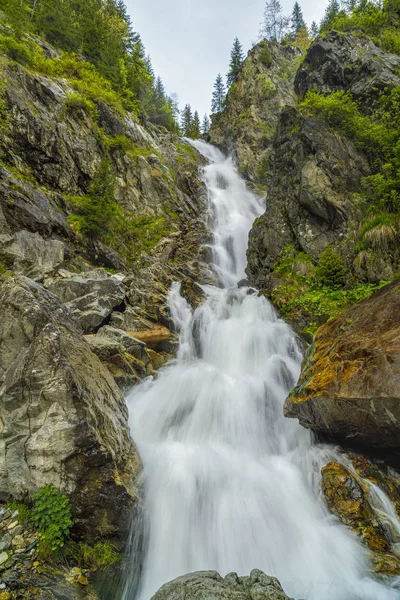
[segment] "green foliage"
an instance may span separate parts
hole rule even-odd
[[[8,127],[8,123],[9,113],[7,104],[4,95],[6,84],[5,80],[3,78],[0,82],[0,134],[4,132]]]
[[[316,280],[320,285],[332,287],[341,286],[345,283],[346,277],[348,273],[341,256],[333,247],[329,246],[320,254],[318,264],[315,270],[315,274]]]
[[[259,47],[261,48],[261,52],[260,57],[261,61],[265,66],[270,67],[272,64],[272,57],[269,48],[268,42],[264,40],[260,42]]]
[[[214,90],[212,96],[212,100],[211,105],[212,113],[216,113],[220,112],[224,109],[225,105],[225,87],[223,81],[222,75],[219,73],[216,78],[214,85]]]
[[[32,64],[33,56],[33,52],[29,44],[26,43],[13,36],[0,33],[0,50],[12,59],[19,63],[23,65],[27,65]]]
[[[85,567],[97,570],[103,570],[121,560],[122,555],[121,554],[114,545],[107,541],[97,542],[94,546],[83,543],[79,544],[82,562]]]
[[[77,215],[72,215],[69,220],[71,225],[75,225],[75,229],[84,235],[90,238],[99,238],[103,236],[110,230],[111,224],[116,212],[117,208],[114,198],[114,179],[108,159],[104,158],[101,162],[92,180],[86,196],[74,198],[75,204],[79,206],[79,211]]]
[[[309,337],[313,335],[318,327],[325,322],[335,317],[353,304],[366,298],[388,282],[382,282],[378,284],[366,283],[359,283],[343,287],[344,277],[349,277],[339,253],[330,247],[321,253],[318,266],[314,267],[310,256],[303,252],[299,252],[291,245],[287,245],[282,252],[279,260],[274,268],[274,272],[282,282],[272,290],[271,296],[272,300],[285,318],[307,324],[302,332]]]
[[[337,12],[329,24],[330,27],[340,31],[353,31],[360,32],[365,35],[371,37],[374,43],[381,46],[390,52],[396,53],[400,53],[400,19],[399,0],[385,0],[379,3],[369,0],[348,0],[348,10]]]
[[[244,59],[243,49],[241,44],[238,38],[236,37],[233,43],[233,46],[231,52],[231,56],[230,60],[229,71],[227,75],[227,87],[231,86],[233,82],[237,79],[238,75],[240,72]]]
[[[68,93],[65,104],[67,111],[77,117],[79,117],[82,112],[91,117],[96,122],[98,118],[98,112],[95,104],[90,100],[89,100],[79,92]]]
[[[15,512],[13,511],[18,511],[18,522],[24,525],[25,527],[28,523],[33,522],[33,516],[32,511],[26,504],[16,501],[11,501],[7,503],[7,507],[10,511]],[[1,272],[1,264],[0,266],[0,274]]]
[[[356,102],[349,95],[342,91],[336,92],[327,97],[321,95],[311,90],[299,107],[304,111],[315,113],[328,123],[330,127],[353,140],[356,146],[367,154],[374,173],[362,180],[362,196],[367,214],[386,213],[399,215],[400,211],[400,86],[389,91],[385,91],[378,96],[372,111],[367,114],[363,114]]]
[[[0,0],[0,9],[4,10],[13,32],[8,35],[0,34],[0,46],[11,59],[29,67],[52,76],[68,77],[77,91],[93,102],[103,101],[119,110],[126,109],[172,131],[177,131],[177,102],[166,95],[160,78],[155,78],[139,35],[133,31],[130,20],[122,0],[41,0],[37,2],[25,0]],[[63,52],[61,59],[46,58],[40,46],[22,34],[27,31],[40,36]]]
[[[47,485],[38,489],[34,496],[34,502],[32,510],[33,519],[39,533],[40,542],[39,547],[39,551],[43,554],[51,554],[63,547],[65,542],[69,535],[70,529],[72,525],[72,511],[70,502],[66,496],[53,486]]]

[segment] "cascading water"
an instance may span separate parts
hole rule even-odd
[[[335,458],[333,448],[312,445],[311,435],[294,421],[283,418],[283,402],[299,376],[301,356],[292,331],[276,314],[269,303],[246,288],[234,287],[244,274],[247,239],[252,222],[263,210],[260,200],[248,191],[230,160],[205,142],[194,142],[195,146],[212,162],[204,170],[214,228],[214,262],[222,288],[206,286],[207,300],[193,314],[176,285],[170,291],[170,308],[181,338],[179,356],[160,372],[156,379],[148,380],[133,390],[128,399],[131,432],[143,460],[144,558],[138,595],[141,600],[148,600],[162,584],[180,575],[199,570],[214,569],[224,575],[233,570],[243,576],[256,567],[279,579],[288,595],[307,600],[393,600],[400,597],[400,593],[368,577],[368,563],[365,551],[352,534],[328,513],[319,495],[320,468],[330,459]],[[122,597],[126,600],[133,600],[132,587],[128,584]]]

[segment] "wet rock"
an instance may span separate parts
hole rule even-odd
[[[125,295],[125,289],[123,284],[116,278],[111,276],[103,269],[98,269],[91,271],[82,273],[69,278],[46,280],[46,287],[60,298],[70,310],[72,314],[82,328],[85,333],[89,333],[97,329],[111,313],[113,309],[124,301]]]
[[[353,96],[370,101],[382,91],[400,85],[399,71],[400,67],[400,59],[398,55],[388,53],[375,45],[371,40],[356,36],[331,31],[325,35],[317,38],[310,47],[295,77],[295,90],[302,98],[308,90],[314,89],[320,93],[327,94],[339,90],[349,91]]]
[[[6,552],[4,551],[0,553],[0,565],[1,565],[7,562],[9,558],[9,554]]]
[[[291,600],[284,592],[277,579],[268,576],[258,570],[253,570],[249,577],[238,577],[236,573],[232,573],[223,578],[215,571],[204,571],[182,576],[162,586],[158,592],[153,596],[151,600],[181,600],[184,596],[185,600],[208,600],[212,598],[217,598],[223,600],[251,600],[257,598],[257,600]]]
[[[400,449],[400,284],[398,281],[383,288],[368,299],[355,305],[319,329],[316,334],[309,356],[304,366],[298,386],[285,402],[285,416],[298,418],[301,424],[319,433],[345,440],[351,444],[360,444],[375,448],[391,449],[392,460]]]
[[[358,456],[352,465],[346,467],[336,462],[331,462],[322,469],[322,478],[321,487],[328,507],[344,524],[352,529],[361,539],[364,545],[370,550],[375,572],[387,575],[395,575],[400,573],[400,557],[396,555],[396,547],[400,541],[400,537],[394,527],[390,527],[390,519],[385,514],[381,505],[372,495],[370,482],[377,483],[376,474],[379,478],[379,485],[382,486],[382,482],[397,487],[395,479],[384,473],[369,461]],[[400,500],[400,488],[391,494],[393,500]],[[360,462],[365,468],[360,470]]]
[[[116,535],[123,520],[129,518],[132,505],[136,500],[135,477],[139,469],[139,460],[129,436],[125,403],[113,379],[82,337],[69,311],[56,296],[42,286],[25,277],[3,279],[0,289],[0,309],[2,316],[2,327],[0,331],[0,412],[2,427],[0,434],[0,498],[7,499],[13,497],[27,500],[41,485],[54,484],[70,496],[74,510],[75,529],[90,540],[94,537],[111,537]]]

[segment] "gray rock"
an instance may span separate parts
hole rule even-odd
[[[59,487],[70,496],[75,513],[74,525],[90,540],[96,535],[113,536],[124,518],[128,519],[131,505],[136,500],[135,479],[140,464],[128,431],[126,405],[113,379],[82,337],[69,311],[54,294],[25,277],[9,278],[1,281],[0,292],[0,310],[2,317],[2,326],[0,330],[0,416],[2,424],[0,435],[0,498],[6,500],[11,496],[21,499],[29,498],[38,487],[49,484]]]
[[[253,570],[249,577],[238,577],[236,573],[230,573],[224,579],[215,571],[206,571],[189,574],[178,578],[162,586],[158,592],[153,596],[152,600],[206,600],[290,600],[283,590],[277,579],[268,576],[258,570]]]
[[[212,115],[212,124],[210,132],[210,141],[227,152],[234,154],[240,171],[250,182],[258,181],[260,168],[269,155],[280,111],[285,106],[296,106],[296,100],[293,88],[293,82],[297,64],[301,56],[300,50],[291,46],[281,46],[275,42],[264,41],[252,48],[248,54],[240,73],[228,92],[225,111]]]
[[[6,234],[0,235],[0,258],[8,265],[13,267],[14,271],[22,273],[35,278],[43,278],[44,275],[52,272],[63,263],[64,257],[64,243],[57,240],[45,240],[37,233],[31,233],[25,230],[21,230],[12,236]]]
[[[307,52],[306,57],[295,77],[295,90],[302,98],[309,89],[316,89],[319,93],[327,94],[339,90],[349,91],[354,96],[369,102],[382,91],[400,85],[400,59],[398,55],[388,53],[378,47],[370,40],[348,34],[342,34],[335,31],[331,31],[325,35],[317,38]]]
[[[146,348],[146,344],[122,330],[107,325],[101,328],[97,333],[97,337],[114,341],[120,344],[132,355],[146,364],[150,361],[145,349]]]
[[[92,271],[86,272],[67,278],[46,280],[46,287],[59,297],[66,305],[85,333],[89,333],[97,329],[111,313],[113,309],[124,301],[125,297],[125,289],[123,284],[116,278],[110,275],[103,269],[97,269]]]

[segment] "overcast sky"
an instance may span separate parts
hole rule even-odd
[[[209,113],[213,83],[218,72],[222,73],[224,77],[227,72],[233,39],[237,36],[240,40],[246,53],[257,38],[266,0],[125,0],[132,19],[133,28],[140,33],[147,52],[151,57],[155,74],[161,76],[168,93],[176,93],[181,107],[187,102],[203,116],[205,112]],[[299,0],[306,21],[309,26],[313,19],[319,22],[323,15],[328,0]],[[295,0],[281,0],[285,13],[290,14]]]

